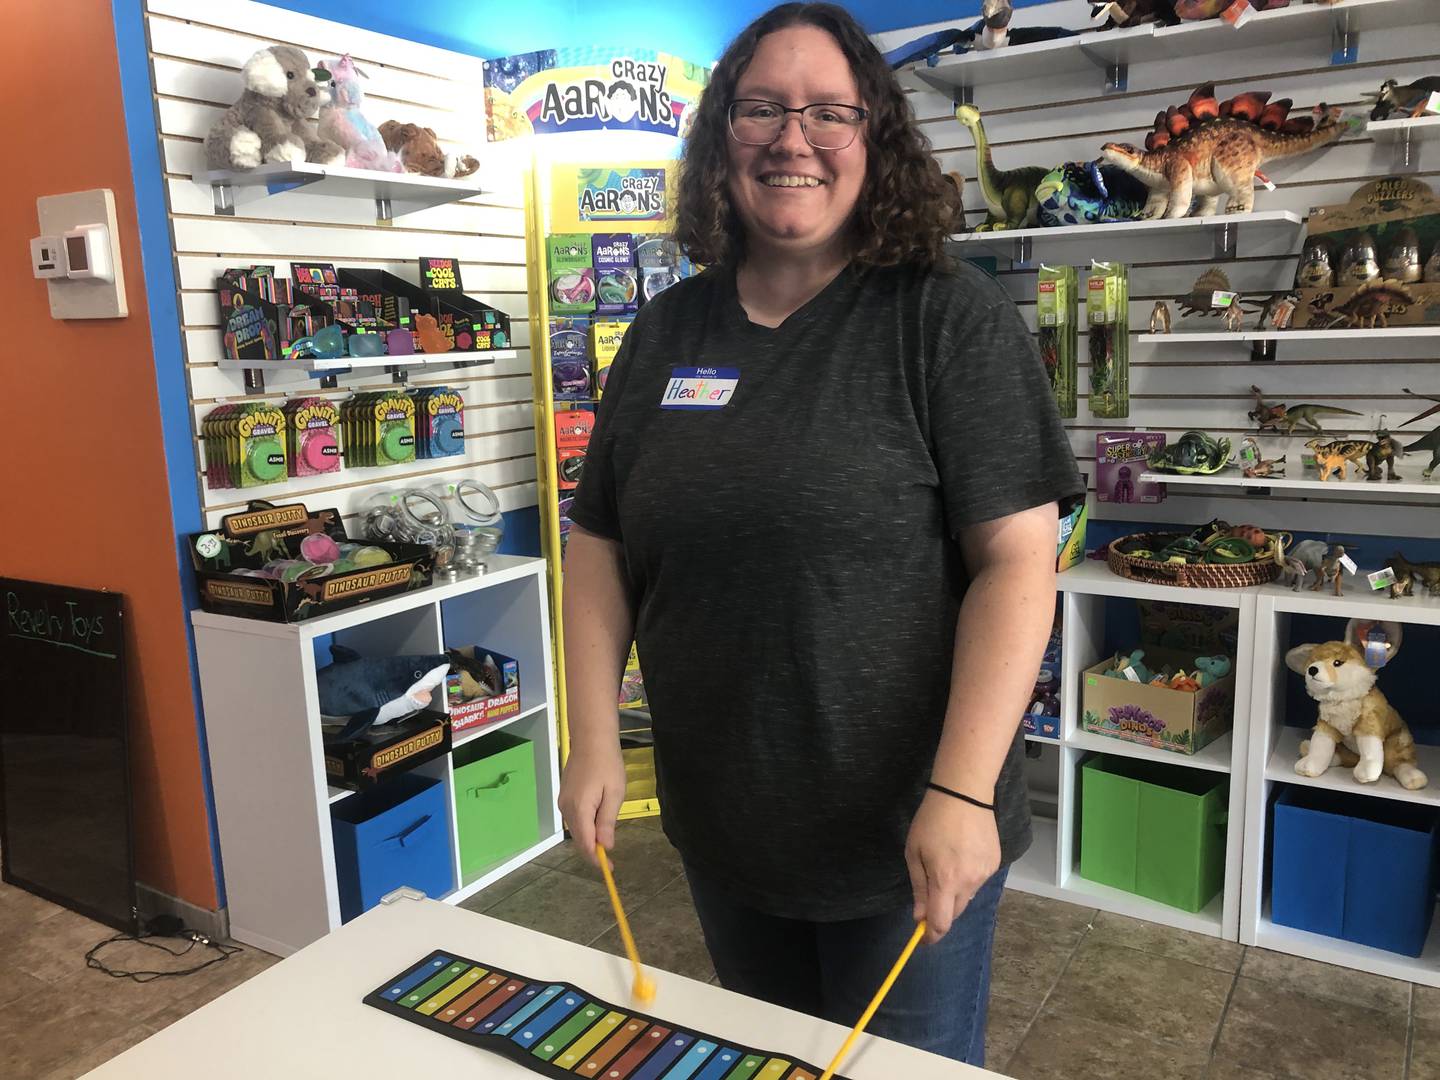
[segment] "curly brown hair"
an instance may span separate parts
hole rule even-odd
[[[889,66],[855,19],[841,7],[827,3],[786,3],[762,15],[735,37],[715,67],[696,108],[679,171],[675,238],[689,257],[699,264],[737,264],[744,253],[744,231],[731,202],[728,187],[728,109],[738,83],[765,35],[796,25],[814,26],[830,34],[847,58],[869,116],[864,131],[868,153],[867,175],[851,224],[851,259],[864,267],[915,264],[934,268],[948,263],[943,244],[962,224],[954,186],[941,172]]]

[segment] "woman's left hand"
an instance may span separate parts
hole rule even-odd
[[[1000,868],[1000,845],[994,814],[944,794],[928,790],[910,827],[905,854],[915,898],[915,920],[927,920],[926,944],[931,944],[946,936],[954,919],[961,915],[976,892]]]

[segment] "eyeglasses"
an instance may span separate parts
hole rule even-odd
[[[731,135],[736,141],[746,145],[767,146],[779,139],[790,113],[799,114],[802,133],[811,147],[821,150],[843,150],[851,145],[869,112],[864,108],[836,103],[813,103],[800,108],[789,108],[778,103],[761,99],[735,99],[728,108],[728,124]]]

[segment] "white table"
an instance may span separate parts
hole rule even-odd
[[[97,1080],[154,1080],[342,1076],[348,1080],[457,1075],[535,1080],[538,1074],[499,1057],[362,1004],[363,996],[438,948],[529,976],[566,982],[622,1007],[629,1002],[630,971],[623,959],[434,901],[405,899],[376,907],[86,1075]],[[648,1011],[665,1020],[762,1049],[788,1052],[823,1068],[847,1035],[844,1028],[677,975],[653,970],[659,993]],[[956,1080],[997,1075],[867,1035],[842,1069],[852,1080]]]

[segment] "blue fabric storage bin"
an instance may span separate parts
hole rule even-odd
[[[342,921],[347,922],[377,904],[384,895],[402,886],[411,886],[436,899],[452,892],[455,886],[449,812],[442,781],[407,772],[390,778],[377,787],[351,796],[332,806],[332,825]]]
[[[1374,797],[1345,796],[1326,791],[1286,786],[1273,805],[1271,917],[1278,924],[1411,956],[1421,955],[1435,909],[1437,835],[1440,831],[1440,815],[1432,808]]]

